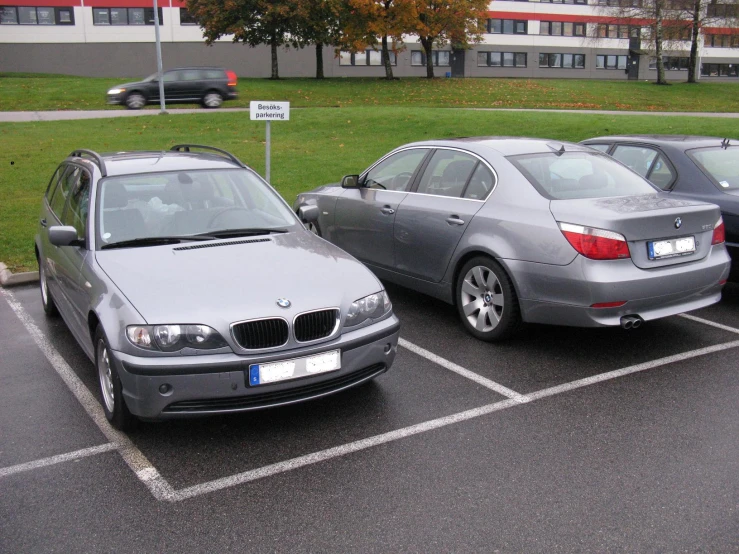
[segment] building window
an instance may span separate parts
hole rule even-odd
[[[556,68],[579,69],[584,69],[585,65],[585,55],[581,54],[539,53],[539,68]]]
[[[674,71],[687,71],[689,64],[689,58],[687,57],[663,56],[663,64],[665,70]],[[649,61],[649,70],[657,70],[657,58],[651,57]]]
[[[339,61],[341,66],[382,66],[382,52],[375,50],[369,49],[355,53],[353,53],[346,51],[340,51]],[[397,58],[395,52],[389,51],[390,64],[394,66],[397,65]]]
[[[0,6],[0,24],[13,25],[74,25],[74,12],[72,7],[43,7],[17,6]]]
[[[477,65],[481,67],[489,66],[490,67],[527,67],[527,57],[526,53],[510,52],[478,52],[478,61]]]
[[[735,3],[723,3],[712,0],[707,7],[707,17],[724,18],[734,18],[739,16],[739,6]]]
[[[624,70],[627,69],[628,56],[610,55],[596,55],[596,69],[607,69],[611,70],[620,69]]]
[[[597,0],[597,4],[602,6],[621,7],[642,7],[642,0]]]
[[[432,61],[434,66],[450,66],[450,51],[432,51]],[[426,56],[424,51],[411,51],[411,66],[426,66]]]
[[[545,3],[570,4],[586,5],[588,4],[588,0],[540,0],[540,2]]]
[[[707,34],[705,37],[705,47],[724,48],[739,48],[739,34],[733,35]]]
[[[92,8],[94,25],[155,25],[153,8]],[[161,24],[163,20],[162,15],[162,8],[158,8],[158,16]]]
[[[179,8],[180,18],[180,25],[198,25],[198,23],[194,16],[190,14],[187,8]]]
[[[622,24],[598,24],[596,33],[598,38],[628,39],[630,37],[638,37],[640,32],[640,27],[636,27]]]
[[[586,34],[586,24],[584,23],[561,22],[551,21],[540,21],[540,35],[559,36],[575,36],[584,37]]]
[[[713,64],[705,63],[701,65],[701,76],[708,77],[739,77],[739,63],[729,64]]]
[[[487,24],[487,32],[493,34],[527,34],[528,21],[524,20],[500,19],[488,19]]]

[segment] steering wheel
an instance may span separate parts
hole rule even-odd
[[[207,223],[207,228],[209,229],[213,228],[216,220],[224,214],[228,212],[237,211],[247,211],[245,212],[251,211],[246,208],[238,206],[230,206],[222,209],[215,213]]]
[[[393,177],[392,183],[392,190],[403,190],[406,186],[410,180],[413,174],[412,172],[402,172]]]

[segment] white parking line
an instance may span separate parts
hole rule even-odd
[[[72,452],[54,456],[3,468],[0,468],[0,478],[19,473],[43,467],[49,466],[90,456],[118,449],[114,443],[109,443],[101,445],[82,449]]]
[[[528,402],[529,398],[506,387],[496,382],[486,378],[465,368],[416,345],[404,339],[400,338],[399,345],[412,352],[479,384],[504,396],[520,403]]]
[[[100,404],[50,342],[11,292],[1,287],[0,292],[13,310],[49,362],[97,426],[110,442],[114,444],[127,464],[148,488],[155,498],[162,500],[168,499],[174,492],[172,488],[157,471],[143,454],[126,435],[111,427]],[[142,473],[147,478],[142,478]]]
[[[724,330],[730,332],[734,333],[739,334],[739,329],[708,320],[695,316],[688,314],[680,314],[680,317],[707,325]]]

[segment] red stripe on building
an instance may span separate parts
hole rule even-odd
[[[0,0],[0,6],[23,6],[46,7],[70,7],[81,6],[81,0]]]
[[[121,8],[136,7],[153,8],[153,0],[84,0],[85,7],[98,7]],[[159,8],[170,8],[170,0],[161,0],[157,3]],[[46,0],[37,0],[37,2],[43,2]]]
[[[726,35],[739,35],[739,28],[731,28],[709,27],[703,27],[701,31],[705,34]]]

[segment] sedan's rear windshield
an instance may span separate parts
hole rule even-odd
[[[739,189],[739,146],[724,148],[706,148],[689,151],[688,154],[695,163],[708,175],[713,179],[715,184],[722,190],[735,190]]]
[[[639,175],[605,155],[591,152],[577,152],[527,154],[508,157],[517,169],[528,179],[541,195],[549,199],[572,199],[595,198],[652,194],[657,192],[655,188]]]

